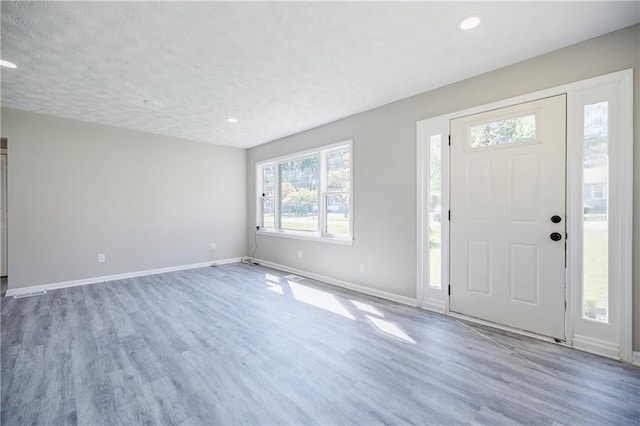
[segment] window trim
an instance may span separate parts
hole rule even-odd
[[[351,139],[312,149],[297,152],[257,162],[255,168],[256,183],[255,192],[256,205],[255,212],[256,234],[296,239],[327,242],[336,244],[353,245],[353,207],[354,191],[353,178],[354,174],[353,159],[353,140]],[[279,165],[281,164],[315,156],[318,160],[318,195],[317,199],[318,211],[318,227],[316,231],[304,231],[286,230],[281,228],[280,199],[281,201]],[[324,201],[327,194],[327,155],[348,148],[350,156],[350,185],[348,206],[349,210],[349,236],[331,234],[325,232],[327,223],[327,211]],[[274,212],[274,228],[263,228],[262,200],[263,176],[262,171],[264,167],[272,164],[274,168],[274,192],[273,196]]]

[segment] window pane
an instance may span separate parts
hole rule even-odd
[[[318,160],[316,156],[279,164],[280,190],[280,228],[284,230],[313,231],[318,231]]]
[[[332,193],[325,196],[327,220],[326,218],[326,233],[328,234],[340,236],[349,236],[349,216],[348,193]]]
[[[519,117],[471,126],[470,130],[471,136],[471,147],[474,148],[498,145],[536,138],[536,118],[534,114]]]
[[[326,226],[325,233],[340,236],[350,236],[350,218],[349,203],[350,181],[350,147],[342,150],[328,153],[326,157],[327,173],[327,190],[329,194],[325,197],[326,207]]]
[[[274,208],[273,197],[262,197],[262,228],[274,228]]]
[[[350,153],[349,149],[335,152],[327,153],[327,192],[349,192],[350,188]]]
[[[263,175],[262,180],[263,178],[262,190],[265,195],[274,195],[274,180],[275,176],[273,164],[268,166],[263,166],[262,171]]]
[[[429,210],[429,255],[429,282],[431,287],[437,288],[441,288],[441,209],[442,205],[441,198],[441,135],[433,135],[430,139],[430,163],[428,212]]]
[[[584,214],[583,229],[584,240],[583,249],[583,317],[608,323],[608,174],[608,101],[584,106],[583,197]]]

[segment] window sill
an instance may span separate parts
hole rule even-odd
[[[260,230],[256,231],[256,235],[272,236],[276,237],[293,239],[313,241],[332,244],[345,245],[351,246],[355,242],[351,239],[349,239],[330,237],[326,237],[315,234],[298,233],[289,231],[286,232],[282,231],[273,231]]]

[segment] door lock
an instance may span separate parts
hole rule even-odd
[[[554,232],[550,234],[550,239],[554,241],[560,241],[562,239],[562,235],[561,234],[557,232]]]
[[[551,222],[554,223],[560,223],[562,219],[560,216],[556,215],[555,215],[551,217]]]

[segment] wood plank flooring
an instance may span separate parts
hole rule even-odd
[[[468,324],[457,320],[328,286],[308,279],[296,282],[282,278],[286,273],[257,266],[234,264],[51,291],[42,296],[21,299],[3,298],[1,302],[1,425],[222,424],[226,425],[297,424],[557,424],[640,425],[640,369],[556,345]]]

